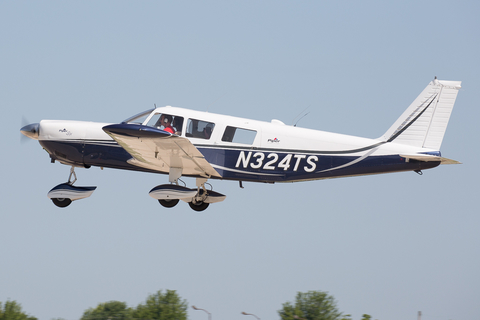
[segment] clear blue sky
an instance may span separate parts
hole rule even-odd
[[[0,1],[0,106],[4,115],[1,130],[0,301],[17,300],[27,312],[44,320],[60,317],[69,320],[79,319],[85,309],[106,301],[119,300],[135,306],[156,290],[174,289],[191,304],[209,310],[215,319],[249,319],[239,313],[245,311],[266,319],[277,319],[282,303],[293,300],[297,291],[326,290],[336,298],[340,310],[358,319],[365,312],[380,320],[416,319],[419,310],[425,320],[476,319],[480,313],[479,150],[479,109],[480,5],[478,1],[234,1],[99,1]],[[90,199],[78,201],[66,209],[57,209],[45,195],[52,187],[68,179],[69,167],[50,163],[48,156],[35,141],[19,142],[22,116],[30,122],[53,119],[117,122],[153,106],[169,105],[264,120],[279,119],[288,124],[306,107],[310,112],[298,126],[374,138],[383,134],[435,75],[440,79],[464,81],[442,147],[443,156],[464,162],[425,171],[423,176],[409,173],[276,185],[245,183],[241,190],[236,182],[212,181],[214,189],[227,195],[227,199],[198,214],[184,204],[168,211],[147,195],[151,187],[168,182],[167,176],[95,168],[77,171],[79,185],[95,185],[99,187]],[[206,314],[189,309],[190,320],[206,320]]]

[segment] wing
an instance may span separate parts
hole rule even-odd
[[[182,168],[182,175],[190,175],[206,177],[222,177],[218,173],[206,160],[201,152],[187,139],[152,127],[134,124],[127,124],[123,123],[104,126],[103,130],[109,135],[133,157],[128,162],[133,165],[164,173],[169,173],[170,168]]]

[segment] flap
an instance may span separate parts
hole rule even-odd
[[[134,158],[127,162],[131,164],[164,173],[169,173],[170,168],[182,168],[182,175],[189,175],[200,176],[208,178],[212,176],[221,177],[218,173],[205,159],[202,153],[187,139],[156,128],[135,124],[120,123],[106,126],[102,129],[108,134]]]

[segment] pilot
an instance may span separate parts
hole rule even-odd
[[[168,132],[174,134],[175,132],[171,124],[172,122],[172,116],[170,115],[165,115],[167,114],[163,115],[163,120],[162,124],[163,124],[164,128],[163,130]]]
[[[155,124],[154,127],[159,128],[157,129],[161,129],[162,125],[163,127],[164,119],[165,115],[163,114],[162,114]]]

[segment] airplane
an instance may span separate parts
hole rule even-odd
[[[269,183],[294,182],[407,171],[412,171],[422,175],[422,170],[433,168],[441,164],[455,164],[460,162],[442,157],[440,148],[458,92],[461,87],[461,81],[438,80],[436,76],[396,121],[381,137],[373,139],[308,129],[286,124],[275,119],[268,122],[198,111],[170,106],[154,108],[131,117],[120,123],[105,123],[78,121],[45,120],[22,127],[20,132],[30,138],[37,140],[48,153],[52,163],[58,162],[71,167],[69,180],[53,188],[47,195],[57,207],[65,208],[76,200],[89,197],[97,187],[74,187],[76,179],[75,168],[99,167],[141,171],[168,175],[169,183],[154,187],[149,194],[164,207],[172,208],[181,200],[188,203],[194,211],[203,211],[212,203],[223,201],[227,196],[213,190],[208,180],[227,180],[238,181],[241,188],[244,181]],[[188,188],[180,177],[196,177],[196,188]]]

